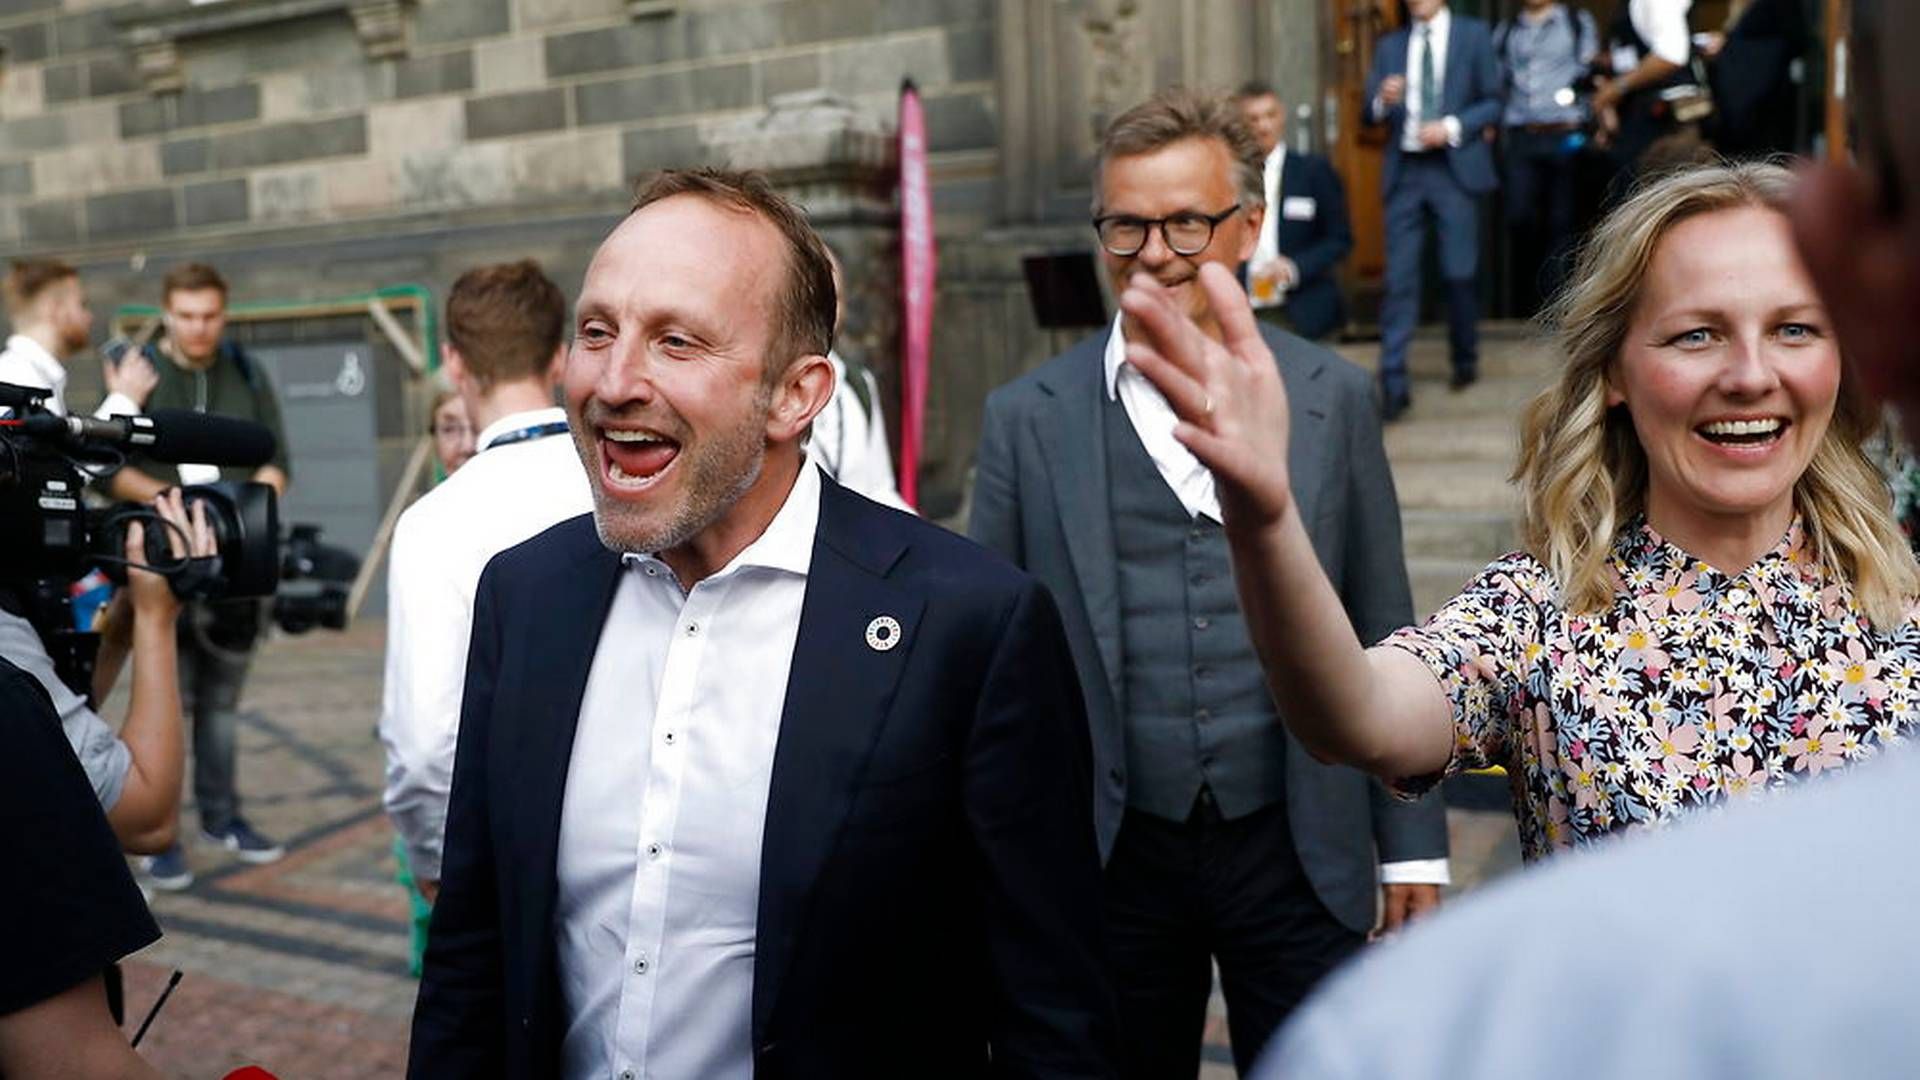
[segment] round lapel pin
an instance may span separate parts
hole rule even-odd
[[[884,652],[892,650],[899,644],[902,634],[900,623],[892,616],[882,615],[873,619],[866,627],[865,640],[869,647],[876,651]]]

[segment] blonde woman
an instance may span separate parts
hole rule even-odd
[[[1502,763],[1511,773],[1524,853],[1529,859],[1870,758],[1920,725],[1920,572],[1890,514],[1885,486],[1860,447],[1875,415],[1852,395],[1828,317],[1797,255],[1782,208],[1793,178],[1776,165],[1699,166],[1651,183],[1600,223],[1551,318],[1567,362],[1558,381],[1527,410],[1516,479],[1524,498],[1524,550],[1496,560],[1426,623],[1363,649],[1315,562],[1286,477],[1284,393],[1231,276],[1208,275],[1203,284],[1229,332],[1225,348],[1199,336],[1152,282],[1135,280],[1122,303],[1151,333],[1128,357],[1165,392],[1185,420],[1177,434],[1213,469],[1221,489],[1243,603],[1288,725],[1316,755],[1365,767],[1412,793],[1459,769]]]

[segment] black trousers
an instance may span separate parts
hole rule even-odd
[[[1566,132],[1529,132],[1523,127],[1506,128],[1504,165],[1505,205],[1509,224],[1514,227],[1515,259],[1521,289],[1520,308],[1529,313],[1558,292],[1567,275],[1575,229],[1575,205],[1576,157],[1565,149]]]
[[[1219,963],[1234,1061],[1241,1076],[1248,1074],[1271,1035],[1321,978],[1361,947],[1365,937],[1340,923],[1317,897],[1295,853],[1284,802],[1231,821],[1222,819],[1210,793],[1204,791],[1187,821],[1177,823],[1128,809],[1106,870],[1106,920],[1122,1027],[1122,1075],[1133,1080],[1189,1080],[1197,1074],[1214,960]]]

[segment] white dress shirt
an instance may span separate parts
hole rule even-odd
[[[1677,65],[1686,65],[1691,60],[1691,43],[1688,17],[1692,0],[1630,0],[1629,17],[1635,31],[1647,45],[1650,53]],[[1634,64],[1617,70],[1615,75],[1622,75],[1638,64]]]
[[[485,428],[476,441],[478,452],[466,464],[406,510],[396,528],[389,557],[387,646],[380,733],[388,754],[384,803],[406,847],[413,873],[421,880],[439,880],[446,814],[463,692],[474,598],[484,565],[496,554],[559,522],[592,510],[590,486],[571,438],[565,432],[492,446],[495,441],[514,432],[565,421],[565,411],[555,408],[510,414]]]
[[[1418,130],[1423,123],[1438,120],[1446,125],[1449,146],[1459,146],[1461,137],[1461,127],[1457,117],[1448,115],[1424,116],[1419,108],[1424,83],[1420,62],[1422,27],[1429,31],[1434,76],[1437,84],[1435,99],[1443,110],[1451,18],[1449,7],[1442,7],[1426,24],[1415,20],[1409,27],[1406,66],[1406,78],[1403,102],[1406,109],[1406,119],[1402,129],[1402,151],[1418,153],[1427,150],[1419,141]]]
[[[1284,139],[1269,153],[1264,164],[1264,186],[1265,208],[1262,224],[1251,263],[1254,268],[1263,267],[1280,256],[1277,238],[1278,223],[1282,217],[1281,193],[1287,150]],[[1264,301],[1255,296],[1251,301],[1256,309],[1284,305],[1285,289],[1295,283],[1283,283],[1272,301]]]
[[[46,406],[54,414],[64,416],[68,413],[64,395],[68,377],[65,365],[36,340],[23,334],[13,334],[7,339],[4,350],[0,352],[0,382],[49,390]],[[95,412],[95,417],[104,418],[114,415],[134,415],[142,411],[129,398],[117,392],[109,394]]]
[[[649,555],[630,555],[598,643],[580,710],[564,795],[557,855],[558,898],[553,924],[567,1025],[562,1044],[563,1074],[570,1078],[752,1080],[751,1019],[761,852],[771,773],[819,515],[821,476],[808,464],[765,532],[718,572],[684,591],[668,565]]]
[[[1222,521],[1213,474],[1172,434],[1178,418],[1162,393],[1125,359],[1126,342],[1118,316],[1110,333],[1104,356],[1105,383],[1109,400],[1120,400],[1134,429],[1163,479],[1190,515]],[[1396,861],[1381,865],[1382,884],[1447,884],[1451,881],[1447,858]]]
[[[834,370],[836,382],[832,397],[813,423],[807,447],[808,457],[842,485],[878,503],[911,512],[899,494],[878,387],[870,372],[861,371],[856,376],[836,352],[826,354]],[[854,376],[862,379],[867,392],[867,407],[849,382]]]

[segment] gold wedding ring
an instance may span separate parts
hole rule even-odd
[[[1214,403],[1210,393],[1206,395],[1203,412],[1210,417],[1214,412]]]

